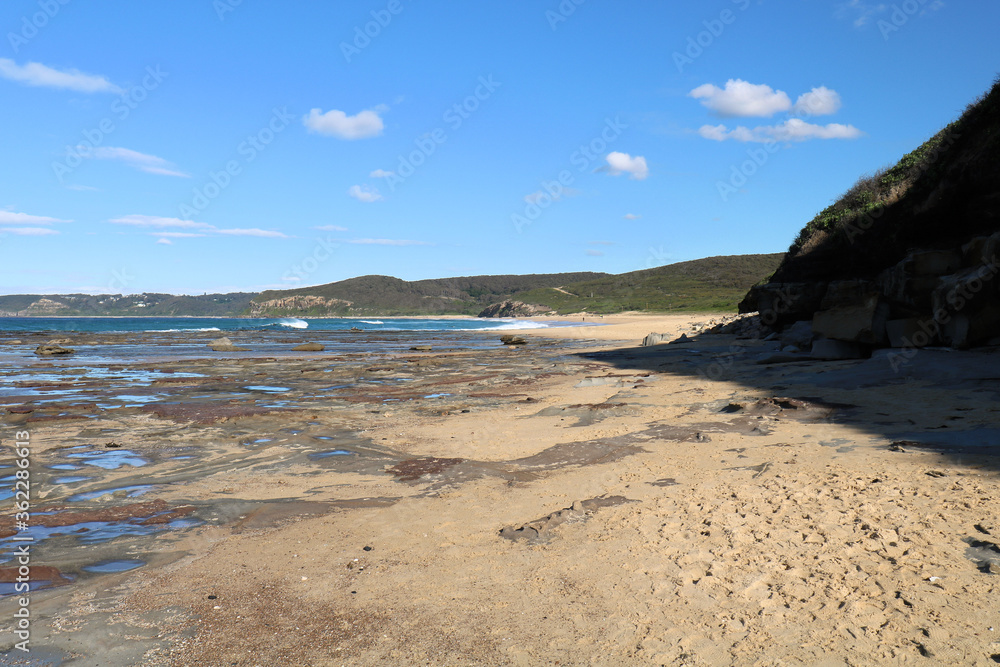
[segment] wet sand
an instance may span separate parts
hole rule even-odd
[[[755,358],[776,344],[711,335],[687,344],[637,348],[646,332],[688,333],[711,316],[607,317],[602,327],[528,331],[528,345],[501,347],[495,334],[463,334],[452,346],[439,339],[430,351],[409,351],[410,338],[378,357],[364,351],[293,354],[284,351],[316,334],[288,332],[252,353],[187,353],[167,344],[156,362],[94,362],[88,374],[78,371],[85,357],[35,360],[4,386],[4,465],[12,461],[12,430],[31,431],[35,524],[46,536],[35,553],[42,588],[31,594],[35,657],[72,665],[538,665],[774,665],[995,664],[1000,658],[1000,614],[994,603],[1000,578],[1000,530],[997,401],[1000,355],[993,349],[963,353],[927,351],[900,360],[882,352],[865,361],[757,364]],[[87,334],[67,346],[112,352],[121,342]],[[8,638],[15,600],[0,598],[0,625]],[[29,348],[0,342],[0,355],[21,358]],[[10,539],[12,516],[5,506],[0,541]]]

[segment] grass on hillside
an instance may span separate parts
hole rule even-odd
[[[561,314],[584,311],[601,314],[629,311],[682,312],[703,312],[736,311],[737,305],[751,286],[774,272],[782,258],[781,254],[716,257],[686,262],[566,285],[559,290],[550,288],[533,290],[516,295],[518,300],[547,307]]]
[[[914,186],[923,189],[938,182],[940,174],[947,166],[940,156],[971,127],[984,125],[987,144],[980,147],[984,153],[996,149],[997,135],[990,126],[995,128],[997,109],[1000,109],[1000,76],[989,90],[967,106],[962,115],[913,151],[903,156],[896,164],[863,176],[834,203],[815,216],[800,232],[790,248],[789,255],[794,256],[820,233],[848,234],[852,225],[866,227],[887,208],[915,191]]]

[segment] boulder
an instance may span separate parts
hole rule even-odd
[[[824,339],[820,339],[813,342],[810,354],[812,358],[823,360],[841,360],[866,358],[868,356],[859,344],[840,340]]]
[[[503,345],[527,345],[527,340],[522,337],[518,336],[510,335],[502,335],[500,339]]]
[[[653,332],[646,336],[643,340],[641,344],[643,346],[653,346],[662,343],[666,340],[666,334],[662,334]]]
[[[294,347],[292,351],[307,352],[321,352],[325,350],[325,346],[321,344],[312,342],[307,342]]]
[[[76,351],[69,348],[65,348],[58,345],[44,344],[35,349],[35,354],[43,356],[56,356],[72,354]]]
[[[249,351],[249,348],[243,348],[234,345],[228,337],[223,337],[209,342],[208,346],[214,351],[220,352]]]
[[[814,338],[813,326],[811,321],[800,321],[793,324],[782,331],[779,338],[783,348],[792,346],[801,350],[809,349]]]

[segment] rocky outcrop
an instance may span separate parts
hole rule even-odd
[[[325,346],[321,344],[312,342],[308,342],[299,345],[292,348],[293,351],[304,352],[321,352],[325,350]]]
[[[73,349],[61,347],[60,345],[44,344],[35,349],[35,354],[42,356],[61,356],[75,353]]]
[[[284,297],[258,302],[251,302],[249,308],[249,317],[281,316],[299,314],[312,314],[316,315],[331,314],[346,310],[353,305],[351,301],[309,295]]]
[[[549,312],[547,309],[518,301],[506,300],[505,301],[490,305],[477,316],[481,318],[501,318],[528,317]]]
[[[800,283],[757,286],[754,305],[777,302],[765,300],[776,294],[809,294],[814,304],[819,293],[818,307],[799,320],[810,320],[812,334],[819,338],[865,346],[869,349],[876,347],[924,347],[930,345],[945,345],[960,349],[986,343],[1000,336],[1000,232],[987,236],[974,237],[951,249],[914,250],[870,280],[857,279],[814,283],[806,290]],[[787,318],[771,317],[775,329],[787,328]],[[792,300],[798,309],[805,302]]]

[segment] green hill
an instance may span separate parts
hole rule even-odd
[[[734,311],[739,300],[750,286],[769,276],[781,262],[782,254],[713,257],[617,275],[594,273],[573,273],[514,276],[478,276],[409,282],[383,276],[367,276],[314,287],[260,293],[250,306],[248,313],[260,316],[319,315],[350,316],[375,315],[446,314],[476,315],[489,305],[509,299],[540,306],[544,311],[610,313],[628,310],[679,311]]]
[[[0,316],[150,316],[161,317],[182,316],[227,317],[236,315],[247,308],[254,293],[207,294],[200,296],[182,296],[166,294],[146,293],[133,295],[93,295],[81,294],[59,295],[10,295],[0,296]]]
[[[518,300],[547,307],[560,313],[580,312],[607,313],[635,310],[704,312],[711,311],[733,311],[749,287],[773,274],[784,254],[774,254],[727,256],[713,257],[562,285],[562,290],[546,289],[534,289],[518,295]]]

